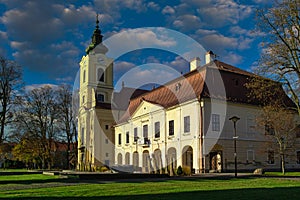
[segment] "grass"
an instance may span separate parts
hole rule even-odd
[[[265,175],[270,176],[296,176],[294,177],[299,176],[300,179],[300,172],[287,172],[284,174],[281,173],[283,172],[266,172]]]
[[[298,199],[300,195],[300,180],[296,179],[268,178],[256,178],[208,179],[195,178],[177,179],[171,179],[159,181],[113,182],[85,182],[73,179],[69,180],[61,179],[56,176],[52,177],[43,175],[24,175],[15,177],[6,177],[0,176],[0,198],[18,198],[63,199],[72,199],[76,198],[85,199],[144,199],[209,199]],[[6,185],[5,182],[9,181],[9,187],[5,189]],[[15,180],[16,178],[19,182]]]

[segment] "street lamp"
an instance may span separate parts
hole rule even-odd
[[[234,116],[228,119],[231,120],[233,122],[234,126],[234,138],[233,136],[234,142],[234,151],[235,167],[235,177],[237,177],[237,156],[236,145],[236,141],[238,137],[237,138],[236,131],[236,124],[239,119],[240,121],[240,118],[236,116]]]

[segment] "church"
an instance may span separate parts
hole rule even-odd
[[[120,92],[114,94],[113,77],[113,60],[105,55],[108,50],[102,43],[102,37],[97,20],[91,43],[86,50],[86,55],[82,57],[80,64],[80,89],[79,93],[80,101],[78,120],[78,170],[95,170],[104,165],[113,168],[130,172],[156,173],[166,173],[167,170],[175,172],[179,166],[183,167],[193,173],[232,171],[236,168],[245,171],[253,170],[257,168],[280,169],[280,156],[275,150],[266,146],[266,134],[265,127],[259,127],[255,120],[261,109],[259,102],[249,99],[249,91],[245,86],[252,73],[215,59],[213,52],[209,51],[203,57],[205,64],[201,67],[200,58],[196,58],[190,62],[189,72],[163,85],[149,91],[123,87]],[[287,168],[300,168],[300,146],[297,138],[297,147],[291,151],[287,160]],[[283,97],[288,103],[292,104],[291,100],[283,92]],[[130,98],[129,102],[123,101]]]

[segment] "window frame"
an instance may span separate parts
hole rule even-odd
[[[155,132],[155,138],[160,138],[160,122],[158,121],[154,123],[154,127],[155,131],[154,134]]]
[[[134,129],[134,142],[137,142],[138,140],[138,129],[136,126]]]
[[[120,132],[118,135],[118,145],[121,145],[122,143],[122,134]]]
[[[188,115],[189,116],[185,116],[184,119],[184,133],[190,133],[190,116]]]
[[[129,144],[130,139],[129,138],[129,131],[127,131],[126,134],[126,144]]]
[[[168,128],[169,126],[168,135],[170,136],[174,136],[175,135],[174,131],[175,133],[174,128],[174,123],[175,125],[174,120],[169,120],[168,126],[169,124]]]
[[[212,114],[211,118],[212,130],[212,131],[216,131],[219,132],[220,130],[220,115],[218,114]]]
[[[105,81],[105,72],[100,66],[97,70],[97,81],[100,82],[104,83]],[[101,71],[101,78],[100,75],[100,69]]]

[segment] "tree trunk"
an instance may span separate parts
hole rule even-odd
[[[284,154],[281,154],[281,163],[282,173],[284,176],[285,172],[285,159]]]

